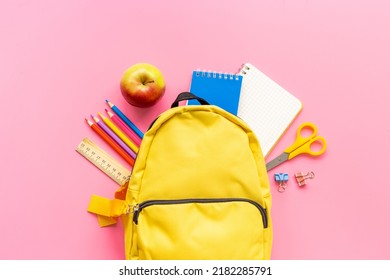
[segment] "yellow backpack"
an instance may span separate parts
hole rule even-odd
[[[212,259],[216,260],[231,259],[270,259],[272,245],[271,198],[269,183],[264,160],[257,138],[247,124],[237,117],[216,106],[209,105],[205,100],[185,91],[179,95],[170,109],[160,115],[145,134],[140,147],[129,182],[117,191],[112,201],[98,196],[93,196],[89,205],[88,211],[98,214],[100,226],[104,226],[114,223],[117,217],[121,217],[124,226],[126,259],[188,259]],[[179,101],[197,99],[202,105],[179,106]]]

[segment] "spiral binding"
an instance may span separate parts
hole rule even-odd
[[[246,66],[248,65],[243,64],[242,64],[240,69],[239,67],[239,73],[244,74],[242,75],[246,75],[248,70],[250,70],[250,67]]]
[[[195,70],[195,71],[197,77],[214,78],[223,79],[238,80],[239,78],[239,74],[227,73],[213,71]]]

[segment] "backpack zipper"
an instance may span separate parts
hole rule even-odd
[[[188,203],[213,203],[234,202],[246,202],[250,203],[256,207],[260,212],[262,216],[262,220],[264,228],[268,228],[268,221],[266,212],[265,208],[255,201],[249,199],[243,198],[214,198],[216,199],[209,198],[211,199],[188,199],[166,200],[148,200],[134,206],[133,211],[133,222],[138,225],[138,218],[141,211],[148,206],[157,205],[183,204]]]

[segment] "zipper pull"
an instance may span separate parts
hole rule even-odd
[[[133,207],[132,211],[133,209],[133,222],[136,224],[138,224],[138,218],[140,211],[140,209],[139,204],[137,204]]]
[[[126,215],[134,213],[134,209],[136,205],[137,206],[138,205],[128,204],[127,205],[124,212],[125,212]]]

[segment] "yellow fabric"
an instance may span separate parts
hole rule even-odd
[[[145,134],[128,185],[117,193],[117,197],[123,198],[123,192],[127,189],[126,200],[117,199],[107,200],[98,197],[92,198],[89,210],[105,217],[117,217],[121,215],[125,233],[125,249],[126,259],[270,259],[272,244],[271,195],[264,159],[257,139],[251,130],[242,120],[215,106],[184,106],[171,109],[160,115],[153,125]],[[146,201],[155,201],[138,212],[137,209]],[[130,211],[124,211],[130,205],[135,207]],[[133,222],[134,214],[137,218]]]
[[[112,225],[117,223],[118,219],[116,218],[107,217],[102,215],[97,215],[99,226],[103,227]]]
[[[127,213],[128,211],[128,206],[124,200],[116,199],[111,200],[106,198],[95,195],[93,195],[88,206],[88,212],[94,213],[98,215],[98,219],[99,225],[103,227],[117,223],[117,217]]]
[[[138,224],[128,222],[125,226],[126,259],[269,259],[271,254],[272,240],[272,222],[270,217],[271,195],[264,159],[256,137],[247,125],[238,118],[215,106],[184,106],[169,110],[160,115],[150,130],[145,133],[129,184],[127,203],[134,205],[149,200],[169,200],[195,198],[250,198],[264,207],[267,211],[268,227],[264,229],[259,212],[254,206],[247,203],[194,203],[150,206],[140,212]]]

